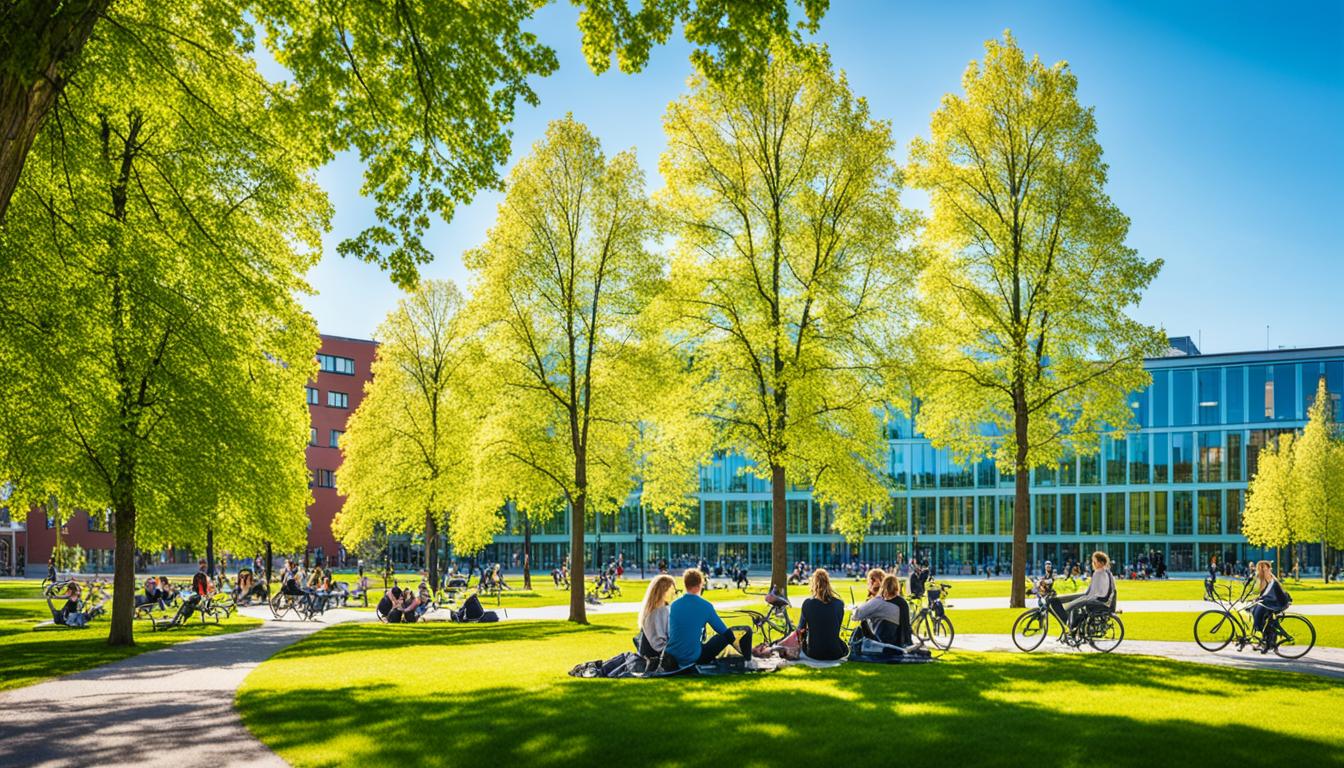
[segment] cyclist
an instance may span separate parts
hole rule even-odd
[[[1110,559],[1106,553],[1099,550],[1094,552],[1091,560],[1093,575],[1085,593],[1050,598],[1049,607],[1056,617],[1069,631],[1073,630],[1077,619],[1086,608],[1092,606],[1110,606],[1115,597],[1116,589],[1115,580],[1109,569]]]
[[[1254,629],[1261,633],[1261,641],[1256,649],[1264,653],[1274,648],[1277,640],[1277,622],[1272,621],[1275,614],[1286,610],[1291,600],[1279,581],[1273,574],[1271,563],[1265,559],[1256,564],[1256,577],[1258,584],[1258,598],[1249,608],[1253,618]]]

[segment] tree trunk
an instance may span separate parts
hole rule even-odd
[[[587,624],[586,614],[584,565],[585,553],[584,535],[586,494],[582,488],[575,496],[571,505],[570,588],[570,621],[581,624]]]
[[[265,556],[264,569],[267,600],[270,596],[272,576],[272,562],[273,560],[271,543],[268,539],[265,543]]]
[[[207,570],[207,575],[213,579],[215,575],[215,567],[214,548],[213,531],[212,526],[207,526],[206,550]]]
[[[524,536],[522,562],[523,568],[523,586],[525,590],[532,590],[530,563],[531,533],[530,522],[530,517],[525,511],[523,514],[523,532]]]
[[[786,473],[784,466],[776,463],[771,463],[772,519],[771,589],[782,595],[787,594],[788,557],[787,544]]]
[[[427,510],[425,526],[425,557],[427,577],[432,591],[437,592],[439,587],[438,538],[437,522],[432,512]]]
[[[1321,563],[1323,582],[1327,584],[1329,583],[1329,570],[1327,564],[1327,541],[1322,537],[1321,546]]]
[[[1028,555],[1027,539],[1030,521],[1029,469],[1027,464],[1029,447],[1028,436],[1028,417],[1024,392],[1020,386],[1014,390],[1014,421],[1015,444],[1014,461],[1015,473],[1014,520],[1012,550],[1010,608],[1025,608],[1026,590],[1026,562]]]
[[[134,567],[136,511],[132,490],[124,488],[114,494],[113,502],[114,516],[115,554],[111,622],[107,644],[115,646],[134,646],[133,630],[134,602],[136,591]]]
[[[47,114],[65,83],[70,65],[87,41],[97,20],[110,4],[110,0],[69,0],[61,3],[43,2],[24,2],[10,8],[5,15],[7,50],[0,54],[0,223],[4,220],[8,205],[18,183],[26,158]]]

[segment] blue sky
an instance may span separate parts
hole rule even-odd
[[[1130,2],[870,2],[834,0],[816,40],[826,43],[856,92],[869,99],[874,115],[890,120],[903,160],[908,139],[928,132],[929,117],[944,93],[957,89],[967,62],[982,56],[984,41],[1011,27],[1022,48],[1049,62],[1066,59],[1079,79],[1080,100],[1096,108],[1101,140],[1110,168],[1110,195],[1131,220],[1130,244],[1148,258],[1162,257],[1166,265],[1134,315],[1175,335],[1200,336],[1204,352],[1264,349],[1267,324],[1271,347],[1344,345],[1344,3]],[[592,74],[581,58],[574,9],[567,3],[548,6],[533,20],[533,29],[560,55],[561,71],[535,83],[541,106],[521,106],[514,128],[514,159],[529,150],[548,122],[569,112],[591,127],[609,153],[636,146],[651,191],[662,185],[655,166],[665,144],[660,123],[666,104],[682,92],[690,69],[687,46],[678,39],[655,50],[649,67],[638,75]],[[322,262],[309,276],[317,294],[304,300],[324,333],[368,338],[400,294],[376,267],[338,257],[334,245],[368,223],[372,207],[359,196],[360,168],[357,159],[344,156],[318,174],[337,212]],[[426,242],[437,257],[421,274],[470,285],[460,254],[483,241],[501,196],[492,192],[461,208],[451,223],[436,222]]]

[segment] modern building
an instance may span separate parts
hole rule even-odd
[[[349,416],[362,400],[377,346],[373,341],[323,335],[317,358],[319,373],[305,390],[311,418],[310,435],[306,456],[311,478],[313,501],[309,507],[308,556],[321,561],[341,562],[345,556],[330,527],[343,501],[334,488],[334,474],[342,458],[337,447]],[[57,529],[54,518],[38,508],[20,519],[4,504],[9,489],[0,487],[0,576],[26,571],[29,575],[43,569],[58,541],[85,549],[86,571],[111,572],[115,542],[106,515],[79,511]],[[164,554],[168,562],[194,561],[195,554],[170,551]]]
[[[1160,553],[1170,571],[1198,571],[1213,553],[1236,562],[1263,555],[1239,534],[1248,478],[1255,474],[1258,451],[1281,433],[1301,429],[1322,375],[1336,403],[1344,391],[1344,346],[1202,355],[1188,337],[1173,338],[1169,355],[1145,361],[1154,383],[1130,399],[1138,428],[1125,436],[1105,436],[1096,455],[1067,457],[1056,466],[1035,470],[1032,477],[1029,548],[1032,564],[1049,559],[1058,564],[1102,548],[1123,565]],[[914,418],[899,417],[889,425],[888,471],[895,488],[890,511],[855,548],[831,529],[831,513],[801,487],[787,493],[788,560],[824,564],[850,561],[891,562],[915,552],[947,574],[995,564],[1006,569],[1010,561],[1014,499],[1014,481],[989,459],[964,467],[922,438],[916,406]],[[768,483],[746,473],[742,456],[720,455],[701,471],[698,509],[682,535],[672,534],[666,520],[643,510],[634,499],[617,514],[602,516],[588,538],[589,556],[605,559],[622,552],[628,560],[740,558],[758,568],[771,562],[771,500]],[[532,563],[544,569],[561,560],[568,548],[567,521],[557,520],[533,531]],[[507,529],[484,554],[489,560],[510,564],[522,547],[521,522],[510,517]],[[1305,547],[1304,570],[1320,567],[1319,544]],[[1344,420],[1344,409],[1336,407],[1335,416]]]

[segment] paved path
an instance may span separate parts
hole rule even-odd
[[[1230,648],[1217,653],[1206,652],[1193,642],[1141,641],[1126,639],[1113,653],[1155,656],[1173,660],[1250,669],[1292,671],[1344,679],[1344,649],[1315,647],[1305,658],[1294,661],[1286,660],[1272,654],[1264,655],[1251,651],[1238,652]],[[1013,645],[1011,635],[956,635],[953,650],[1022,653]],[[1090,648],[1083,650],[1073,649],[1050,637],[1033,653],[1098,653]]]
[[[42,683],[0,694],[0,766],[39,768],[67,766],[163,766],[171,768],[287,765],[246,730],[233,707],[235,692],[250,671],[283,648],[335,622],[372,620],[372,613],[333,610],[320,622],[268,622],[260,628],[190,641]]]

